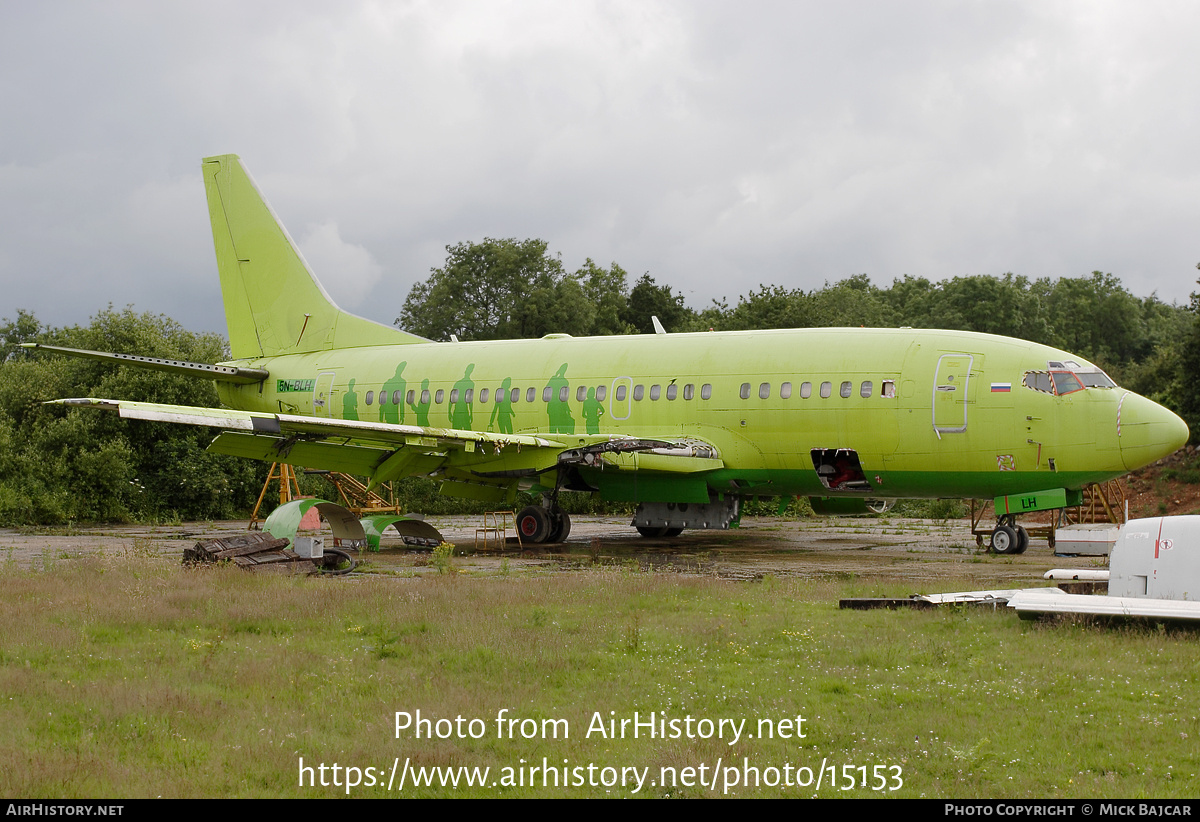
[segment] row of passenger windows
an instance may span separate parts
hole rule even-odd
[[[884,398],[895,398],[895,380],[882,380],[880,396]],[[870,398],[874,393],[874,382],[869,380],[860,382],[858,389],[859,397]],[[854,393],[854,383],[850,381],[842,381],[839,390],[840,398],[850,398]],[[798,393],[801,399],[808,399],[812,396],[813,383],[806,381],[800,384]],[[791,399],[793,388],[792,382],[780,383],[778,396],[782,399]],[[772,394],[772,383],[764,382],[758,386],[758,398],[769,399]],[[833,382],[826,381],[819,384],[819,393],[821,398],[828,398],[832,396]],[[751,398],[752,384],[747,382],[742,384],[739,397],[744,400]]]
[[[618,402],[624,402],[631,393],[634,401],[642,401],[648,394],[650,401],[683,399],[692,400],[696,396],[695,385],[688,383],[681,387],[673,383],[664,386],[657,384],[650,385],[648,389],[640,383],[631,387],[623,383],[616,385],[613,398]],[[536,402],[538,396],[537,389],[532,387],[523,390],[519,388],[489,390],[483,387],[478,393],[478,402],[517,403],[523,399],[528,403]],[[366,405],[399,405],[403,401],[410,405],[418,405],[417,390],[409,389],[405,395],[399,389],[391,392],[368,390],[365,396]],[[605,402],[609,386],[601,385],[593,387],[578,385],[575,391],[575,400],[580,403],[586,402],[591,394],[597,402]],[[541,390],[542,402],[550,402],[557,396],[558,402],[567,402],[571,396],[569,386],[563,385],[556,390],[548,385]],[[419,403],[423,405],[444,403],[447,393],[445,389],[427,390],[420,391]],[[879,396],[883,398],[895,398],[895,380],[882,380]],[[875,395],[874,381],[867,380],[858,384],[858,395],[864,399]],[[843,398],[849,398],[855,394],[854,382],[841,381],[838,394]],[[793,393],[793,383],[784,382],[779,385],[778,396],[782,399],[790,399]],[[800,384],[798,394],[801,399],[811,398],[814,383],[806,381]],[[825,381],[819,384],[819,397],[828,399],[833,393],[833,382]],[[758,386],[758,397],[765,400],[772,396],[772,383],[764,382]],[[710,400],[712,395],[712,384],[703,384],[699,391],[700,400]],[[749,382],[741,384],[740,399],[750,399],[753,388]],[[475,401],[475,389],[463,389],[462,402],[471,403]],[[460,390],[456,388],[449,391],[449,403],[454,404],[460,402]]]
[[[399,389],[391,392],[368,390],[365,395],[365,404],[398,405],[403,401],[410,405],[418,405],[417,390],[409,389],[405,395]],[[650,400],[656,401],[665,396],[666,400],[673,401],[681,396],[685,400],[693,400],[696,394],[694,384],[686,384],[681,387],[673,383],[664,387],[658,384],[651,385],[648,392]],[[501,387],[492,393],[487,387],[478,391],[478,402],[485,403],[491,401],[498,404],[505,402],[518,403],[522,398],[522,388],[512,388],[507,391]],[[615,400],[623,403],[631,393],[634,400],[641,401],[647,395],[646,387],[641,384],[633,385],[619,384],[614,391]],[[587,401],[591,393],[598,402],[605,402],[609,386],[601,385],[593,387],[578,385],[575,391],[575,400],[580,403]],[[571,396],[569,386],[563,384],[556,392],[550,385],[542,389],[541,398],[543,402],[550,402],[557,396],[558,401],[567,402]],[[446,398],[446,389],[429,390],[420,390],[419,405],[442,404]],[[531,387],[524,390],[524,401],[528,403],[536,402],[538,389]],[[712,393],[712,384],[702,384],[699,393],[701,400],[710,400]],[[475,389],[468,388],[462,391],[462,402],[471,403],[475,402]],[[460,390],[456,388],[449,391],[449,403],[454,404],[460,401]]]

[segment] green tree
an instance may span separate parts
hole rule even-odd
[[[575,272],[574,277],[580,284],[586,298],[595,310],[592,328],[589,333],[596,335],[612,335],[629,333],[629,329],[621,317],[628,306],[629,298],[626,272],[614,262],[607,270],[599,266],[589,257],[582,267]]]
[[[1191,432],[1191,440],[1193,444],[1200,442],[1200,376],[1200,292],[1191,293],[1191,308],[1192,320],[1191,327],[1177,349],[1177,367],[1174,373],[1169,397],[1175,401],[1175,409],[1187,423]]]
[[[62,397],[93,396],[213,407],[218,401],[213,383],[204,380],[18,349],[23,353],[0,365],[0,524],[50,524],[71,521],[117,521],[168,517],[199,518],[229,517],[252,506],[266,470],[259,464],[208,453],[205,449],[212,436],[208,430],[162,423],[122,420],[114,414],[74,410],[44,402]],[[165,317],[108,308],[85,327],[42,329],[31,340],[72,347],[208,362],[227,358],[225,343],[218,335],[194,335]],[[0,330],[22,323],[20,315],[16,324],[5,321]]]
[[[667,331],[678,331],[687,327],[695,314],[685,306],[683,294],[673,291],[669,285],[658,286],[653,278],[647,273],[637,280],[630,292],[628,303],[622,315],[623,322],[637,333],[655,333],[651,317],[656,315]]]
[[[722,312],[723,304],[718,304],[701,315],[709,320],[706,326],[721,330],[739,330],[810,327],[811,323],[811,301],[803,290],[791,290],[778,286],[760,285],[758,290],[740,297],[737,305]]]
[[[481,340],[540,337],[548,333],[588,334],[621,332],[619,311],[624,302],[625,272],[614,263],[607,272],[589,259],[579,271],[567,275],[558,256],[549,254],[545,240],[486,239],[481,242],[447,246],[447,259],[443,267],[431,270],[431,277],[413,286],[394,324],[414,333],[434,340],[448,340],[452,334],[463,340]]]
[[[886,327],[894,325],[894,313],[886,300],[884,292],[872,284],[866,273],[845,278],[831,286],[827,282],[824,288],[809,294],[810,310],[810,327]]]

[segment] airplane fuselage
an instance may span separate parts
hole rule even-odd
[[[1055,392],[1050,371],[1099,370],[1071,354],[1042,345],[992,335],[936,330],[842,328],[655,335],[370,346],[238,361],[270,372],[272,378],[258,385],[220,385],[222,401],[236,409],[517,434],[536,433],[569,445],[595,434],[690,439],[714,446],[721,468],[655,478],[653,469],[621,473],[608,466],[580,467],[580,476],[606,499],[699,502],[710,494],[902,497],[994,497],[1051,488],[1073,489],[1114,478],[1163,456],[1187,438],[1179,418],[1141,396],[1110,384]],[[1044,374],[1045,385],[1026,375]]]

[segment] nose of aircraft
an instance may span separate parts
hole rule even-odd
[[[1176,414],[1152,401],[1129,391],[1120,402],[1117,418],[1118,440],[1124,464],[1128,470],[1135,470],[1173,453],[1185,445],[1189,437],[1189,430],[1185,422]]]

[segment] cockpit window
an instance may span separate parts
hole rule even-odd
[[[1074,374],[1068,371],[1052,371],[1051,376],[1053,380],[1055,388],[1055,393],[1060,396],[1077,391],[1084,390],[1084,386]]]
[[[1104,372],[1098,369],[1087,371],[1076,371],[1075,376],[1079,378],[1083,385],[1088,388],[1112,388],[1116,387],[1116,383]]]
[[[1027,388],[1048,393],[1054,393],[1053,384],[1049,372],[1043,371],[1031,371],[1024,374],[1023,383]]]
[[[1072,361],[1066,362],[1048,362],[1048,371],[1030,371],[1025,373],[1022,381],[1024,386],[1031,389],[1061,396],[1090,388],[1115,388],[1116,384],[1108,375],[1095,366],[1082,366]]]

